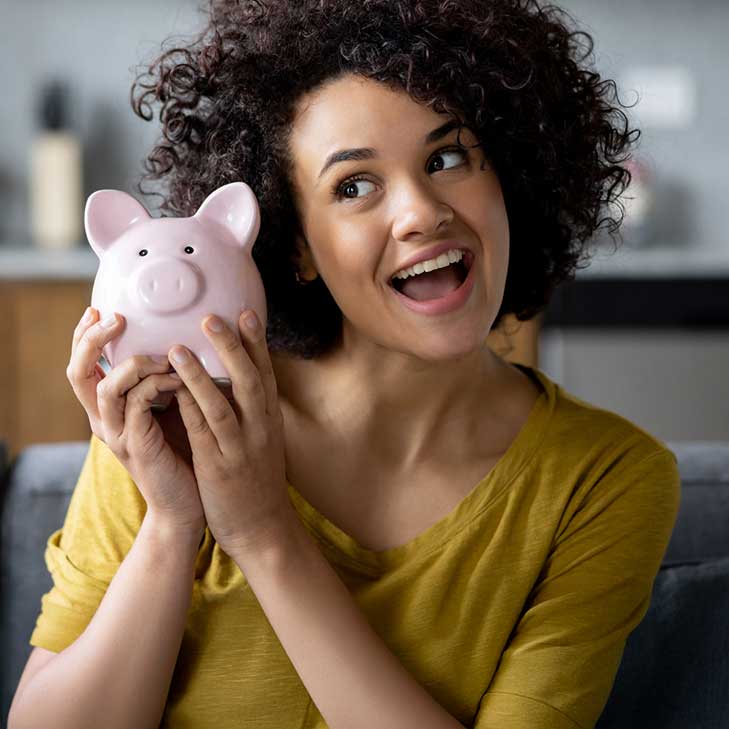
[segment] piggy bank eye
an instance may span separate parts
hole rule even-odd
[[[139,256],[145,256],[148,254],[148,250],[147,249],[143,249],[139,251]]]
[[[188,245],[184,248],[184,252],[188,254],[192,254],[194,251],[193,247],[192,247]]]

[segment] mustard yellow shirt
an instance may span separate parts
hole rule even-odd
[[[543,390],[522,430],[499,462],[448,515],[405,545],[377,552],[365,549],[321,514],[289,483],[289,495],[301,520],[376,631],[415,679],[464,726],[482,729],[584,729],[593,727],[607,702],[629,634],[640,624],[650,604],[652,588],[676,519],[680,498],[680,479],[674,455],[664,443],[617,414],[581,401],[536,368],[519,367],[541,384]],[[237,565],[215,544],[208,530],[198,553],[191,605],[161,727],[180,729],[323,729],[325,724]],[[45,558],[55,586],[42,598],[42,608],[29,643],[59,653],[85,630],[139,529],[147,506],[130,476],[104,443],[93,437],[62,528],[49,536]]]

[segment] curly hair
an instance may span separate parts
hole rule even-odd
[[[556,286],[573,278],[593,234],[606,222],[611,238],[622,222],[624,209],[617,200],[632,179],[625,163],[630,144],[640,136],[620,108],[616,85],[580,63],[592,54],[593,38],[583,31],[571,31],[568,13],[552,4],[542,7],[532,0],[209,0],[207,26],[185,46],[166,49],[134,80],[130,96],[135,114],[152,121],[152,105],[159,102],[162,135],[146,158],[137,188],[144,195],[144,180],[163,180],[162,212],[189,217],[215,188],[242,179],[253,188],[260,206],[261,228],[252,252],[267,294],[269,349],[305,358],[320,356],[335,346],[341,337],[342,313],[320,276],[306,287],[296,284],[295,236],[302,228],[295,204],[289,136],[297,99],[325,82],[352,73],[404,91],[414,100],[471,128],[501,184],[510,232],[510,258],[503,300],[492,328],[508,313],[525,322],[545,308]],[[603,212],[617,202],[618,220]]]

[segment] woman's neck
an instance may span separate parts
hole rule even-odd
[[[337,353],[321,358],[308,360],[278,355],[272,357],[282,409],[295,411],[298,422],[306,422],[343,447],[355,448],[364,444],[373,458],[403,470],[440,456],[469,458],[489,442],[497,452],[501,442],[512,432],[515,419],[523,418],[524,408],[536,399],[535,386],[522,372],[505,362],[484,345],[484,349],[474,355],[429,367],[427,362],[415,365],[398,358],[379,362],[378,366]]]

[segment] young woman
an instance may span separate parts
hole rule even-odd
[[[148,178],[166,181],[163,211],[189,217],[212,190],[240,178],[252,186],[261,206],[262,226],[253,254],[263,278],[270,315],[265,327],[213,330],[214,311],[201,322],[230,371],[233,392],[223,395],[191,354],[159,363],[140,355],[120,364],[102,380],[94,367],[104,344],[124,330],[121,315],[100,323],[94,310],[75,329],[68,375],[95,433],[63,527],[49,537],[45,560],[54,579],[29,642],[35,647],[16,693],[9,727],[249,727],[257,729],[447,729],[572,729],[593,727],[609,696],[627,638],[648,610],[653,584],[676,518],[681,491],[675,458],[666,445],[628,420],[571,396],[537,368],[505,362],[485,342],[506,313],[526,321],[545,307],[554,288],[571,277],[600,223],[620,224],[603,214],[630,181],[623,163],[634,134],[608,95],[616,86],[585,66],[578,39],[560,10],[524,0],[263,0],[211,3],[209,27],[187,47],[166,50],[133,91],[134,111],[150,120],[149,102],[160,102],[164,137],[149,156]],[[176,398],[164,415],[152,414],[149,403],[165,390]]]

